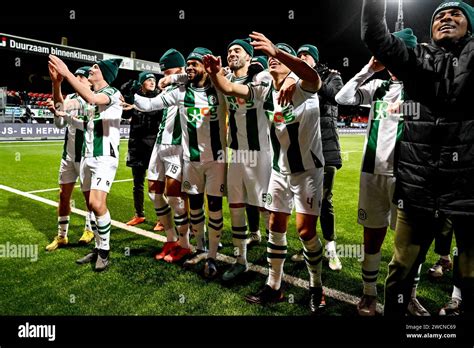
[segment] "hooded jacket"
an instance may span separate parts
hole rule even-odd
[[[472,102],[474,95],[474,75],[473,71],[474,41],[471,36],[466,36],[449,50],[439,46],[434,42],[427,44],[419,44],[413,49],[407,48],[404,42],[389,33],[384,18],[384,2],[377,0],[364,0],[362,15],[362,38],[370,50],[394,75],[404,82],[406,96],[403,134],[399,149],[396,176],[397,180],[394,201],[399,207],[407,211],[429,213],[436,217],[443,213],[448,216],[474,216],[474,113],[472,109]]]

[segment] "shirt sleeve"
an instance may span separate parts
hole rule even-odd
[[[171,84],[185,84],[188,82],[188,78],[186,73],[182,74],[174,74],[170,76]]]
[[[64,128],[67,124],[67,122],[64,117],[54,116],[54,123],[56,127],[60,129]]]
[[[67,113],[65,117],[64,115],[64,119],[68,122],[67,123],[80,130],[84,130],[84,120],[81,118],[76,116],[71,113]]]
[[[249,100],[256,101],[264,101],[269,92],[271,88],[271,84],[264,81],[260,81],[258,82],[253,82],[246,84],[249,88]]]
[[[316,96],[318,96],[316,92],[307,91],[303,89],[301,85],[302,81],[303,80],[299,80],[296,84],[295,92],[293,95],[292,101],[293,103],[293,107],[297,107],[304,103],[307,100]]]
[[[175,105],[179,105],[179,89],[177,86],[176,88],[151,98],[144,97],[137,94],[136,93],[134,97],[137,108],[145,112],[148,112],[158,110],[162,110],[171,106]]]
[[[365,67],[343,86],[343,87],[336,95],[335,99],[338,104],[345,105],[359,105],[370,104],[372,100],[374,85],[372,81],[365,85],[363,85],[373,74],[373,72],[367,64]]]

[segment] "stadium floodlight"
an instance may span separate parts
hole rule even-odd
[[[395,31],[399,31],[404,29],[403,12],[403,0],[399,0],[398,3],[398,12],[397,21],[395,25]]]

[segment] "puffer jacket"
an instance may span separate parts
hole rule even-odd
[[[320,74],[323,84],[318,94],[320,102],[320,122],[323,150],[323,154],[326,166],[334,166],[339,170],[342,166],[341,151],[337,129],[338,105],[335,100],[335,95],[343,88],[343,82],[341,76],[337,73],[331,72],[327,67],[323,66],[317,69],[319,74]]]
[[[394,202],[407,211],[430,213],[436,217],[443,213],[448,216],[474,216],[474,113],[472,107],[474,96],[474,41],[472,37],[466,37],[449,51],[433,43],[427,44],[419,44],[413,49],[407,48],[404,42],[389,33],[384,19],[384,2],[377,0],[364,0],[362,15],[362,38],[375,56],[404,83],[406,95],[405,110],[412,112],[404,115],[404,128],[398,154],[397,181]]]
[[[130,131],[128,146],[128,152],[126,165],[130,167],[143,167],[147,168],[149,163],[150,159],[156,139],[160,123],[162,119],[163,111],[159,110],[150,112],[142,112],[134,109],[131,114]],[[157,95],[159,91],[155,90],[154,92],[147,93],[146,96],[151,98]],[[140,89],[137,94],[145,96]]]

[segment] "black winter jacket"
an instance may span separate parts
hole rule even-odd
[[[131,114],[130,131],[127,160],[126,165],[130,167],[143,167],[147,168],[150,160],[151,155],[156,139],[160,123],[162,119],[163,111],[161,110],[144,113],[134,109]],[[146,96],[151,98],[157,95],[158,91],[147,93]],[[140,89],[137,94],[145,96]]]
[[[335,100],[335,95],[343,88],[343,82],[341,77],[339,74],[331,72],[327,68],[319,69],[318,70],[323,83],[321,88],[318,93],[320,105],[320,122],[323,150],[323,154],[326,166],[334,166],[339,170],[342,166],[341,152],[339,141],[339,137],[337,129],[338,105]]]
[[[389,33],[384,19],[384,2],[377,0],[364,0],[362,15],[362,38],[375,56],[393,73],[404,82],[407,97],[415,102],[412,106],[416,107],[417,102],[420,107],[419,114],[405,115],[404,129],[398,155],[399,159],[396,175],[397,181],[394,202],[407,211],[430,213],[438,217],[440,214],[474,216],[474,113],[472,107],[474,96],[474,41],[472,37],[466,37],[453,49],[449,51],[434,44],[419,44],[413,49],[408,49],[402,41]]]

